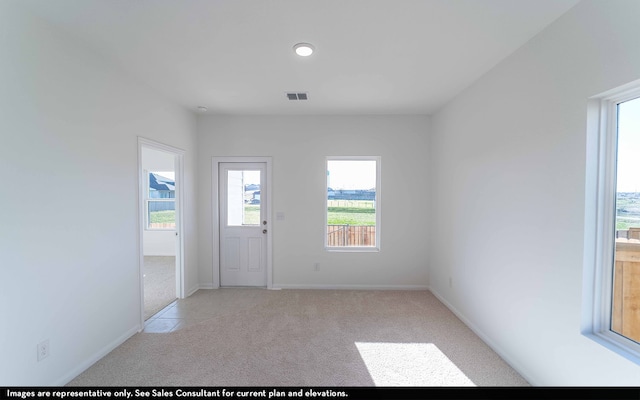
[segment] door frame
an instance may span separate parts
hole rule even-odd
[[[265,212],[267,223],[267,230],[266,257],[267,279],[266,284],[267,289],[273,289],[272,275],[272,236],[273,231],[272,208],[272,157],[246,156],[219,157],[213,156],[212,161],[212,220],[213,224],[212,251],[213,279],[213,288],[216,289],[220,288],[220,217],[219,213],[220,209],[219,192],[219,172],[221,163],[265,163],[266,167],[266,174],[265,178],[267,183],[266,207]]]
[[[177,238],[176,249],[176,297],[182,300],[185,296],[184,261],[184,225],[183,227],[184,215],[183,207],[184,201],[184,192],[183,188],[184,176],[184,157],[185,151],[181,149],[139,136],[138,142],[138,238],[140,302],[140,312],[141,330],[144,325],[144,241],[145,219],[144,192],[146,189],[146,182],[142,162],[142,149],[145,148],[171,154],[174,156],[175,182],[176,234]]]

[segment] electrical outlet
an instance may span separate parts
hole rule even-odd
[[[316,262],[315,264],[314,262],[314,271],[319,271],[320,269],[320,263]]]
[[[41,361],[49,356],[49,340],[47,339],[37,345],[37,361]]]

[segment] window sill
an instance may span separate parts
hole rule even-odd
[[[380,251],[379,247],[365,247],[352,246],[348,247],[325,247],[325,251],[332,252],[378,252]]]
[[[583,332],[584,336],[590,339],[623,357],[636,364],[640,365],[640,344],[637,343],[613,332]]]

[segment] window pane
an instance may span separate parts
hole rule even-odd
[[[175,229],[175,201],[158,201],[150,200],[147,202],[148,216],[147,220],[149,229]]]
[[[161,172],[149,172],[149,188],[148,198],[175,198],[175,183],[174,172],[170,171],[165,171]]]
[[[149,179],[147,206],[147,229],[175,229],[175,175],[173,171],[151,171],[149,174]]]
[[[261,208],[260,187],[261,171],[245,170],[234,171],[230,170],[227,176],[227,226],[233,226],[260,225]]]
[[[618,105],[618,136],[616,182],[616,233],[611,326],[611,330],[640,343],[640,99],[635,99]]]
[[[327,160],[327,247],[376,247],[376,197],[377,169],[375,160]]]

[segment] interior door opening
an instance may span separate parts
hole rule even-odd
[[[141,230],[141,263],[142,319],[146,321],[178,298],[182,298],[182,270],[180,208],[181,155],[161,145],[143,142],[140,147],[140,168]]]

